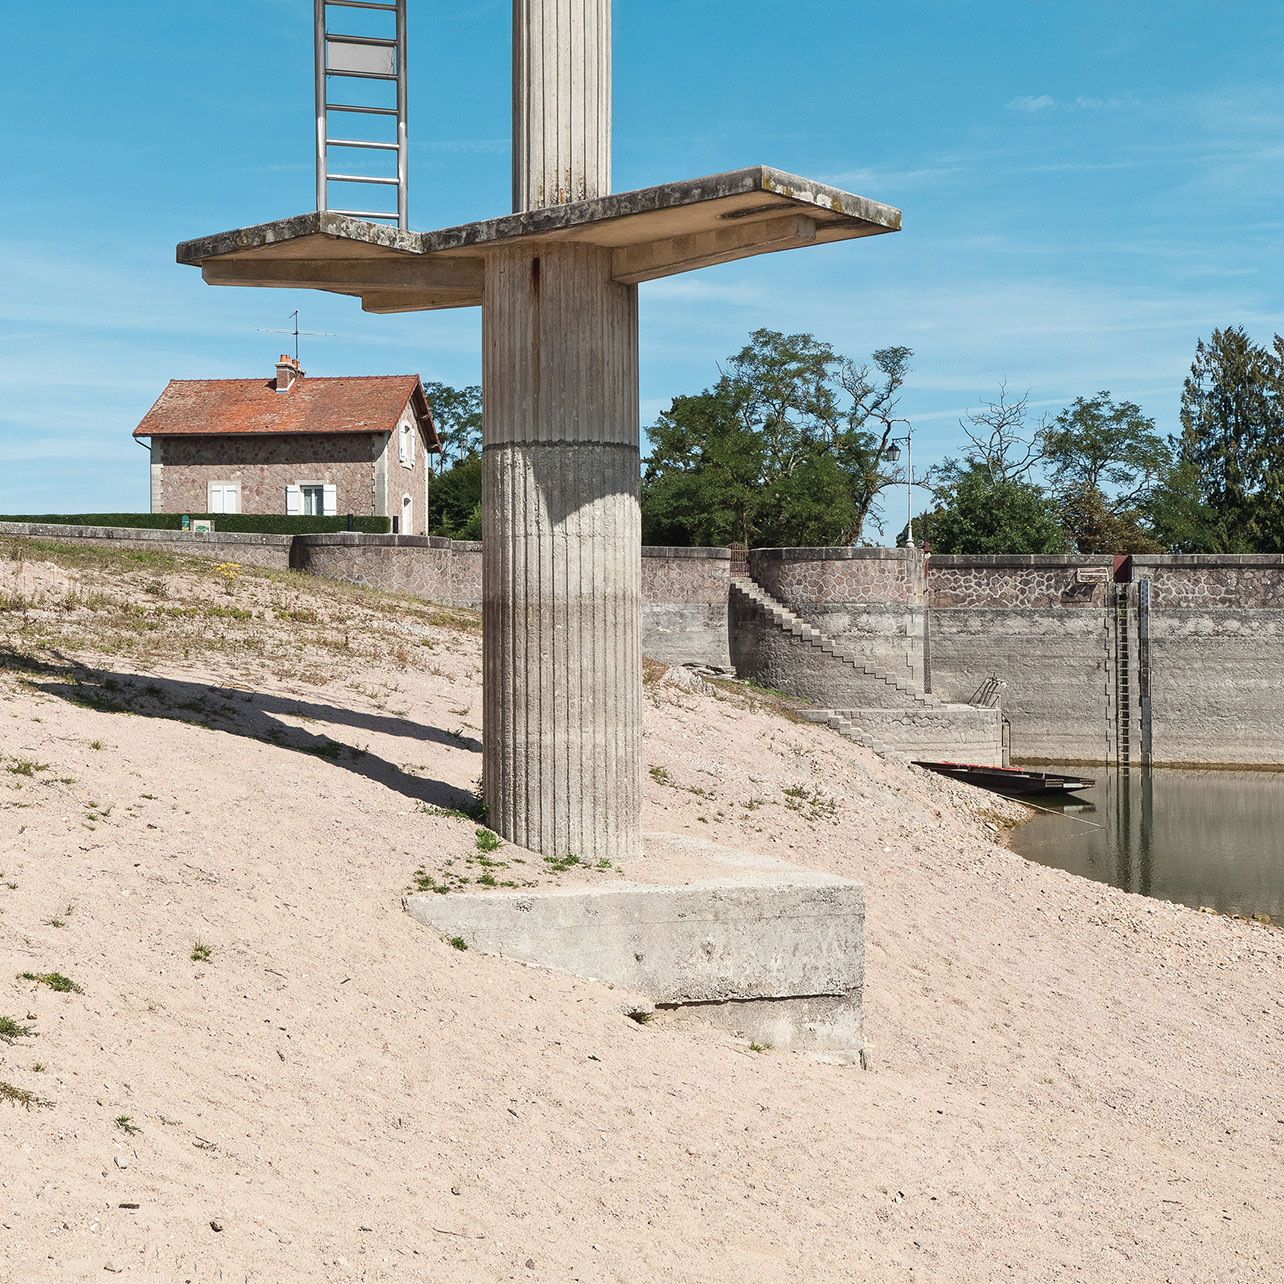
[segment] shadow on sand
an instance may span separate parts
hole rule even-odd
[[[180,721],[315,756],[426,805],[471,812],[477,808],[476,795],[445,782],[415,775],[362,748],[281,721],[282,717],[309,719],[366,732],[398,736],[480,754],[481,742],[471,737],[396,717],[366,713],[339,706],[208,683],[95,669],[53,652],[54,660],[42,660],[0,649],[0,668],[26,673],[33,689],[94,710]]]

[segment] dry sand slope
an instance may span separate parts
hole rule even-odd
[[[399,902],[417,876],[545,883],[559,875],[507,845],[478,865],[474,822],[434,809],[467,807],[479,770],[479,640],[475,618],[313,581],[146,555],[111,555],[5,542],[0,558],[0,844],[0,1094],[0,1280],[293,1281],[989,1281],[1280,1281],[1284,1276],[1281,933],[1134,897],[1026,864],[1000,844],[1010,805],[894,765],[737,694],[685,692],[648,674],[646,827],[709,836],[865,881],[869,904],[867,1021],[875,1072],[750,1049],[716,1032],[627,1020],[620,991],[454,949],[408,919]],[[62,992],[18,974],[65,976],[78,989]]]

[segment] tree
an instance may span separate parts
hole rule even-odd
[[[997,476],[983,464],[974,464],[959,472],[950,488],[947,501],[919,519],[918,531],[935,553],[1058,553],[1071,552],[1071,543],[1058,518],[1057,504],[1035,483],[1021,478]]]
[[[481,525],[482,461],[479,453],[456,463],[432,480],[429,499],[431,520],[430,533],[456,539],[481,540]]]
[[[1181,402],[1182,433],[1176,447],[1180,462],[1193,468],[1200,501],[1215,515],[1219,542],[1224,546],[1209,551],[1277,551],[1284,543],[1284,463],[1284,345],[1277,334],[1273,351],[1254,343],[1241,326],[1214,330],[1208,343],[1199,340],[1189,376],[1185,380]]]
[[[1147,528],[1145,513],[1159,485],[1167,478],[1172,464],[1172,449],[1137,404],[1127,401],[1115,402],[1105,390],[1090,397],[1079,397],[1055,418],[1043,434],[1043,462],[1048,471],[1050,488],[1060,506],[1062,522],[1080,553],[1159,552],[1164,547]]]
[[[458,388],[438,382],[429,382],[424,385],[425,392],[442,446],[441,463],[443,470],[452,459],[458,463],[468,459],[480,452],[482,437],[482,404],[481,387],[474,385]]]
[[[761,546],[850,544],[859,541],[877,495],[893,478],[882,466],[882,453],[898,419],[894,412],[912,353],[906,348],[885,348],[872,355],[872,367],[842,359],[829,345],[808,334],[789,335],[760,328],[721,371],[718,382],[700,394],[677,397],[648,431],[652,446],[642,481],[643,539],[650,543],[719,545],[737,541]]]

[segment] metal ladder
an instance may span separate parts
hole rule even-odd
[[[341,209],[332,212],[375,221],[395,221],[400,229],[408,229],[406,45],[406,0],[384,3],[373,0],[314,0],[316,131],[316,195],[318,211],[329,210],[329,183],[355,183],[396,188],[396,212]],[[396,154],[396,176],[330,172],[329,156],[330,148],[347,148]],[[331,9],[366,11],[393,16],[393,35],[346,34],[329,30]],[[395,121],[395,141],[330,135],[331,114],[352,122],[341,126],[347,134],[356,128],[356,117],[390,118]],[[371,102],[330,101],[331,79],[362,82],[379,88],[347,97],[370,98]],[[387,18],[375,18],[374,25],[386,28]],[[395,100],[389,105],[388,86],[394,88]]]
[[[1114,584],[1115,734],[1116,762],[1119,767],[1128,767],[1131,763],[1132,687],[1131,652],[1129,638],[1129,607],[1127,582]]]

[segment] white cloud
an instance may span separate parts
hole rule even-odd
[[[1031,113],[1036,113],[1053,108],[1056,104],[1054,98],[1048,95],[1038,96],[1021,96],[1011,99],[1005,106],[1007,110]]]

